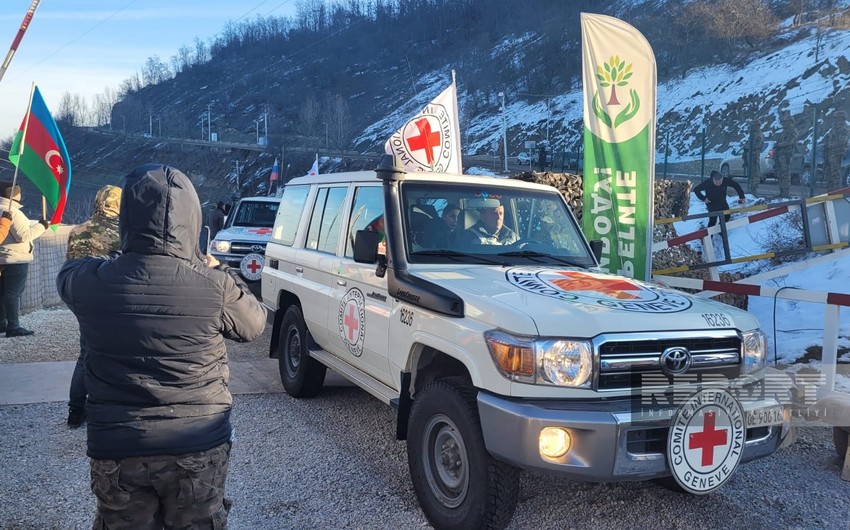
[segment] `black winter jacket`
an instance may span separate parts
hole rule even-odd
[[[732,186],[741,200],[745,198],[744,192],[741,186],[730,177],[724,177],[719,187],[713,183],[711,178],[706,179],[694,188],[693,191],[698,198],[703,201],[707,201],[707,207],[708,211],[714,211],[725,210],[729,208],[727,200],[727,188]]]
[[[152,164],[138,168],[126,178],[120,208],[121,256],[109,258],[87,258],[65,262],[57,278],[57,291],[79,320],[81,336],[87,348],[86,370],[88,437],[88,456],[99,459],[119,459],[137,456],[192,453],[207,450],[231,439],[229,376],[224,338],[248,342],[263,333],[266,316],[264,307],[235,274],[206,267],[198,247],[201,218],[200,202],[188,177],[171,167]]]

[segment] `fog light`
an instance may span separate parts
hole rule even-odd
[[[539,438],[539,450],[542,455],[548,458],[554,459],[562,457],[570,450],[571,442],[571,437],[568,431],[562,428],[556,427],[547,427],[541,430]]]

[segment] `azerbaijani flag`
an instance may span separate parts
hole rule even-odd
[[[60,224],[71,182],[71,167],[70,158],[60,132],[47,107],[37,87],[34,87],[32,98],[28,111],[23,120],[19,131],[14,138],[8,159],[34,184],[54,210],[50,224]]]

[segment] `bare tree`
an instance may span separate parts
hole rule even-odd
[[[328,128],[329,142],[333,147],[341,149],[347,145],[349,140],[350,132],[351,117],[347,101],[343,96],[338,94],[332,95],[326,95],[323,111],[323,118]]]
[[[298,126],[301,134],[308,138],[314,137],[319,126],[320,114],[319,104],[316,98],[311,93],[307,98],[302,105],[299,111],[299,115]]]

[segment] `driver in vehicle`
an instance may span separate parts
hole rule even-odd
[[[463,240],[474,244],[491,245],[509,245],[519,240],[518,235],[510,228],[504,224],[504,207],[498,199],[488,198],[483,200],[483,205],[478,208],[479,216],[479,220],[471,227],[464,232],[463,236]]]

